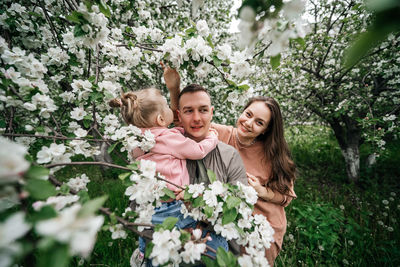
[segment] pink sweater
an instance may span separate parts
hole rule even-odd
[[[164,175],[166,179],[178,185],[189,185],[189,176],[186,167],[186,159],[195,160],[202,159],[211,151],[215,148],[218,142],[218,138],[216,137],[207,136],[205,139],[198,143],[190,138],[185,137],[183,128],[176,127],[171,129],[163,127],[154,127],[147,129],[141,129],[142,131],[149,130],[151,131],[155,138],[156,144],[148,153],[143,153],[143,150],[139,155],[137,150],[133,151],[133,156],[138,160],[144,159],[156,162],[156,171]],[[172,190],[176,189],[176,187],[167,183],[168,188]]]

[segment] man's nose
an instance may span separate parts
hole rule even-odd
[[[200,119],[200,115],[199,110],[198,112],[197,110],[193,112],[193,120],[195,121],[199,121]]]

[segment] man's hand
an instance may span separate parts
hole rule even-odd
[[[180,77],[178,73],[175,69],[170,68],[168,65],[164,65],[163,62],[160,62],[161,65],[164,71],[164,79],[167,87],[170,92],[174,92],[179,94],[180,90]]]

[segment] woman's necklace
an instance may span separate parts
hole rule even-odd
[[[236,129],[236,135],[237,143],[239,148],[244,148],[249,147],[255,143],[256,142],[256,138],[254,138],[254,140],[249,144],[245,144],[241,142],[238,135],[238,131]]]

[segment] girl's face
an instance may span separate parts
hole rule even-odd
[[[271,112],[264,102],[260,101],[254,101],[250,106],[245,109],[237,121],[237,130],[239,138],[241,142],[251,142],[258,136],[266,131],[269,123],[271,119]]]

